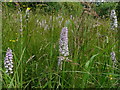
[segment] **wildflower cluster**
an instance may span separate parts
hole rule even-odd
[[[115,10],[111,10],[111,16],[110,14],[111,24],[111,29],[117,28],[118,25],[117,18]]]
[[[113,78],[113,77],[114,76],[110,75],[108,76],[111,81]]]
[[[26,20],[28,21],[29,16],[29,12],[31,8],[27,8],[26,11]]]
[[[111,53],[111,58],[113,62],[116,62],[116,56],[114,51],[112,52]]]
[[[13,59],[12,50],[9,48],[8,47],[6,54],[5,60],[4,61],[4,65],[6,69],[6,73],[11,74],[13,73]]]
[[[115,64],[116,66],[116,61],[117,63],[115,52],[114,51],[110,53],[112,61],[113,61],[113,68]]]
[[[26,10],[26,14],[27,13],[29,12],[31,8],[28,7]]]
[[[60,36],[59,47],[60,56],[58,60],[58,67],[59,65],[61,70],[62,68],[62,61],[69,58],[66,57],[69,55],[68,44],[68,31],[67,27],[64,27],[61,32]]]
[[[11,42],[17,42],[19,40],[17,39],[15,40],[8,40]]]

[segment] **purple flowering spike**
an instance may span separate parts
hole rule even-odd
[[[118,25],[116,13],[114,9],[112,10],[111,11],[111,16],[110,14],[111,24],[111,29],[117,28]]]
[[[114,51],[110,53],[112,61],[113,61],[113,66],[115,66],[117,61],[116,59],[116,55]]]
[[[61,32],[61,34],[60,34],[60,41],[59,41],[59,53],[60,53],[60,56],[58,60],[58,66],[60,66],[61,68],[62,62],[65,59],[67,58],[68,55],[69,55],[69,50],[68,50],[68,30],[67,27],[64,27]],[[62,68],[61,69],[62,69]]]
[[[4,65],[6,69],[6,73],[10,74],[13,73],[13,59],[12,50],[9,48],[8,47],[6,54],[5,60],[4,61]]]
[[[69,55],[68,44],[68,31],[67,27],[64,27],[61,32],[59,44],[59,50],[60,54],[62,54],[64,56],[68,56]]]
[[[116,62],[116,56],[114,51],[110,53],[112,61],[115,62]]]

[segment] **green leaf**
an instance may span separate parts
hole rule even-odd
[[[92,56],[89,61],[87,61],[86,65],[85,63],[85,68],[87,68],[91,65],[89,64],[92,63],[93,59],[99,54],[96,54]]]

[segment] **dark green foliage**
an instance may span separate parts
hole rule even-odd
[[[101,3],[97,4],[98,6],[97,5],[95,9],[96,11],[99,15],[100,16],[102,16],[100,17],[105,16],[106,17],[110,15],[110,11],[113,9],[116,9],[117,3],[109,2],[105,3]]]
[[[119,2],[116,8],[118,20],[120,21],[120,2]]]
[[[7,2],[9,3],[3,3],[3,7],[5,7],[5,5],[8,6],[8,7],[13,9],[14,7],[14,9],[19,7],[23,10],[26,10],[27,7],[29,7],[33,10],[31,11],[36,11],[36,8],[39,9],[40,12],[43,12],[47,14],[53,14],[54,13],[55,14],[59,12],[65,15],[66,14],[70,14],[74,15],[78,14],[79,15],[80,14],[82,10],[82,6],[80,2],[79,3],[73,2],[75,3],[65,2],[48,2],[50,3],[46,2],[28,2],[30,3],[26,2],[19,2],[18,5],[16,3],[12,2]]]

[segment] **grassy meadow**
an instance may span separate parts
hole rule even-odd
[[[110,18],[100,19],[102,18],[96,18],[85,13],[80,13],[75,15],[65,14],[61,12],[48,14],[41,13],[39,9],[36,8],[36,11],[30,10],[29,13],[28,22],[26,19],[26,14],[25,10],[19,11],[18,7],[17,9],[12,9],[5,5],[2,12],[2,59],[3,63],[2,68],[2,77],[3,79],[2,84],[3,88],[25,88],[23,89],[30,88],[120,88],[120,68],[118,68],[119,64],[115,67],[114,65],[110,54],[113,50],[116,54],[116,58],[118,61],[118,40],[116,31],[110,29]],[[59,45],[60,33],[63,27],[68,27],[68,40],[69,54],[70,52],[69,58],[73,62],[68,62],[64,61],[62,70],[59,70],[58,65],[59,49]],[[13,74],[9,75],[5,73],[4,62],[4,58],[6,54],[6,51],[8,47],[12,49],[13,53],[13,64],[14,62]]]

